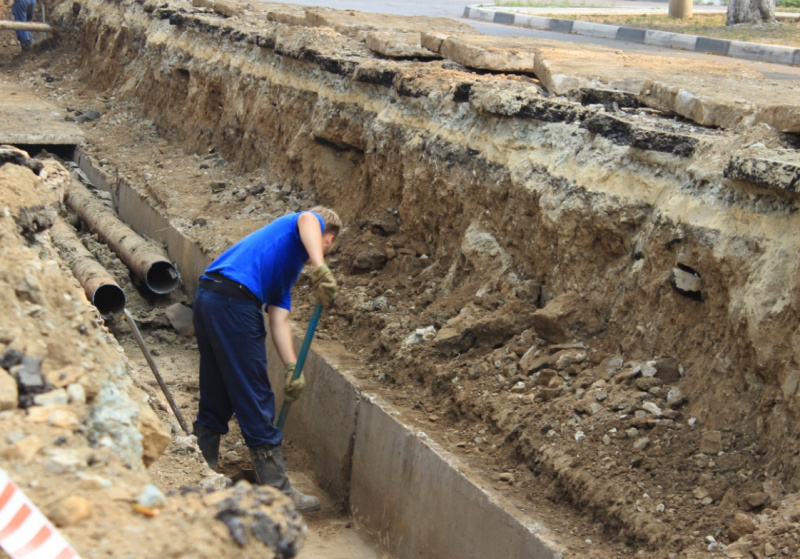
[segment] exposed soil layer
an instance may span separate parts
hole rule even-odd
[[[790,557],[800,555],[797,322],[800,300],[798,285],[797,138],[742,108],[767,103],[742,87],[728,106],[722,94],[734,72],[709,64],[705,103],[716,89],[714,111],[740,111],[719,128],[703,127],[708,110],[694,121],[647,106],[652,93],[633,95],[628,87],[599,86],[558,96],[545,86],[562,81],[542,72],[490,74],[447,59],[388,59],[367,48],[367,30],[460,34],[464,30],[447,22],[423,22],[269,5],[200,5],[85,2],[53,6],[52,15],[69,34],[6,62],[2,73],[56,104],[70,117],[93,108],[102,116],[84,124],[86,151],[113,186],[130,184],[211,258],[271,218],[321,202],[339,210],[347,225],[330,260],[342,287],[335,306],[322,316],[318,337],[337,341],[364,365],[356,380],[363,391],[379,393],[514,504],[548,528],[573,557]],[[172,331],[163,309],[188,297],[170,299],[141,300],[138,318],[175,368],[173,382],[187,418],[193,415],[196,376],[192,343]],[[196,456],[173,444],[147,473],[165,487],[194,483],[204,474]],[[638,56],[628,71],[644,84],[664,73],[672,62]],[[248,463],[233,432],[219,470],[227,474]],[[297,287],[293,311],[300,329],[312,306],[303,280]],[[614,73],[613,56],[592,48],[598,76]],[[113,528],[97,522],[85,533],[79,524],[69,533],[77,543],[89,532],[105,539]],[[123,325],[109,325],[129,354],[137,352]],[[548,68],[574,60],[557,51]],[[492,39],[491,52],[513,52]],[[44,322],[29,312],[32,328]],[[18,336],[4,336],[2,350]],[[45,334],[27,333],[31,344]],[[158,412],[169,425],[163,401]]]

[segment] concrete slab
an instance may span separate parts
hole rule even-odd
[[[79,145],[85,137],[76,123],[65,121],[65,115],[54,106],[38,97],[31,95],[29,91],[20,85],[0,80],[0,144],[25,145]]]
[[[508,504],[475,484],[466,476],[464,467],[452,456],[427,437],[424,432],[417,432],[397,421],[397,412],[375,398],[364,395],[360,403],[353,461],[353,478],[351,490],[351,509],[358,522],[374,533],[392,555],[400,559],[427,557],[457,557],[461,559],[481,559],[489,557],[502,557],[506,559],[539,559],[562,557],[563,551],[540,526],[528,523]]]
[[[439,54],[426,48],[421,45],[421,34],[413,32],[409,33],[397,32],[373,32],[367,34],[366,45],[372,51],[387,57],[394,58],[413,58],[424,59],[439,58]]]

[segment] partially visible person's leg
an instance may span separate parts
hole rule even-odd
[[[35,2],[29,2],[25,0],[16,0],[12,6],[12,12],[16,21],[23,22],[27,22],[33,20],[33,13],[35,6]],[[27,49],[32,43],[32,34],[28,31],[17,31],[16,33],[17,39],[20,43],[23,49]]]
[[[234,413],[215,353],[216,344],[213,339],[213,327],[209,337],[208,323],[214,319],[218,296],[199,288],[196,293],[193,308],[193,322],[200,355],[200,372],[199,376],[200,398],[199,410],[196,420],[193,424],[193,430],[198,439],[198,444],[204,457],[210,468],[215,468],[219,453],[220,436],[228,432],[228,423]]]

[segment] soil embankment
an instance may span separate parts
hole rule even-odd
[[[103,117],[85,124],[87,152],[114,188],[123,182],[135,189],[210,257],[273,217],[321,202],[337,208],[347,224],[331,263],[343,286],[335,307],[324,315],[318,336],[338,342],[362,365],[354,380],[362,391],[381,394],[502,494],[544,524],[577,556],[725,556],[791,556],[798,552],[798,343],[795,333],[800,305],[797,266],[798,113],[789,86],[772,85],[734,65],[684,64],[587,47],[582,51],[474,37],[450,22],[408,20],[267,4],[152,2],[114,4],[91,0],[53,7],[53,18],[71,39],[10,62],[6,72],[72,112],[94,108]],[[310,306],[302,283],[296,291],[295,314],[307,317]],[[246,458],[233,451],[222,468],[242,465]]]

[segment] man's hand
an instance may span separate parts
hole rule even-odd
[[[332,304],[338,288],[337,283],[332,273],[327,266],[323,264],[311,273],[310,277],[312,289],[315,290],[316,302],[324,307],[328,307]]]
[[[294,380],[292,378],[295,371],[296,363],[287,363],[284,368],[285,379],[284,394],[284,399],[286,403],[291,403],[297,400],[300,396],[305,388],[306,382],[302,371],[298,378]]]

